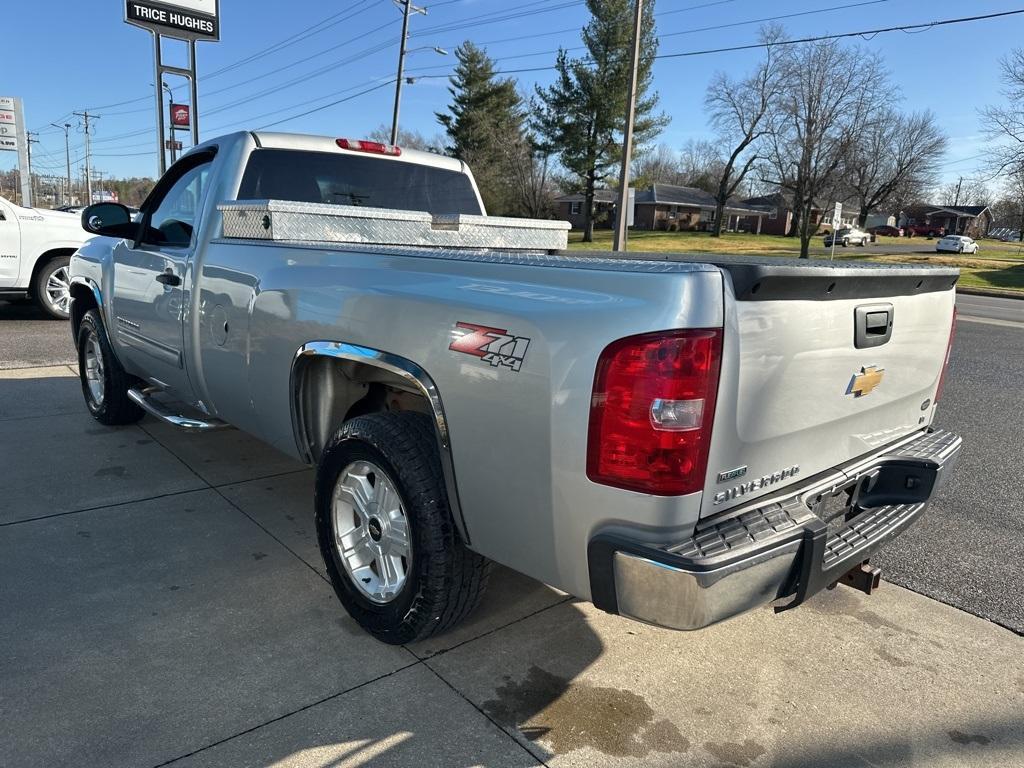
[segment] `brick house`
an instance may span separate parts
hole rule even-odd
[[[763,219],[761,233],[782,236],[788,235],[794,220],[794,210],[789,198],[781,192],[770,195],[748,198],[742,201],[744,205],[759,209],[766,214]],[[812,223],[816,230],[823,225],[826,214],[820,207],[816,206],[812,209]],[[827,218],[831,220],[832,210],[827,212]],[[853,220],[856,221],[856,213],[851,213]],[[844,220],[848,217],[844,207]]]
[[[633,228],[641,230],[710,231],[714,222],[716,205],[714,197],[701,189],[665,184],[654,184],[650,188],[636,191]],[[764,210],[736,201],[730,201],[725,210],[726,220],[724,230],[760,232],[761,222],[768,215]],[[571,223],[574,230],[583,228],[585,198],[581,193],[557,197],[558,217]],[[616,191],[607,189],[595,190],[595,227],[610,228],[613,224],[616,201]]]
[[[948,206],[922,205],[908,207],[899,215],[899,226],[926,226],[934,228],[936,233],[965,235],[975,238],[986,237],[995,219],[989,206]]]

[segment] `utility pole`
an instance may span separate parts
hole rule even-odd
[[[64,131],[66,152],[66,172],[67,186],[62,198],[62,205],[69,205],[71,192],[71,169],[69,143],[69,132],[72,126],[70,123],[59,124],[51,123],[52,126]]]
[[[97,115],[90,115],[88,111],[82,112],[74,112],[73,114],[83,119],[85,139],[85,163],[86,187],[86,205],[92,205],[92,182],[91,159],[91,144],[90,119],[98,119]]]
[[[174,102],[174,97],[173,92],[166,82],[161,82],[162,88],[169,94],[168,112],[170,119],[170,123],[168,127],[170,158],[172,166],[177,160],[177,155],[175,147],[175,132],[173,124],[173,116],[170,115],[170,111]]]
[[[427,10],[413,5],[411,0],[396,0],[403,9],[403,23],[396,82],[396,90],[394,103],[393,120],[391,135],[391,144],[396,145],[398,141],[399,118],[402,89],[404,78],[404,67],[407,50],[409,19],[412,12],[426,15]]]
[[[954,207],[957,207],[959,204],[959,199],[961,191],[962,183],[964,177],[960,176],[958,182],[955,196]]]
[[[627,109],[620,180],[614,244],[614,251],[626,251],[628,238],[628,214],[630,165],[632,154],[638,80],[640,45],[642,34],[643,8],[643,0],[635,0],[635,17],[632,44],[631,76],[627,102]]]
[[[28,173],[31,195],[34,200],[35,196],[35,193],[32,169],[32,144],[39,143],[39,138],[33,138],[39,134],[29,131],[26,133],[27,141]]]

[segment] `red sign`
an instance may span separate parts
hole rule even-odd
[[[190,125],[190,109],[189,105],[171,104],[170,109],[171,124],[175,127],[181,127],[188,128]]]

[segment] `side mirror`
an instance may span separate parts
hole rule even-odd
[[[132,221],[132,214],[126,206],[116,203],[98,203],[87,207],[82,213],[82,227],[88,232],[97,235],[129,239],[134,238],[138,232],[138,223]]]

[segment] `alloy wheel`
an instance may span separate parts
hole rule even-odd
[[[381,468],[369,461],[357,461],[348,465],[339,475],[332,500],[332,511],[335,548],[341,562],[352,583],[371,602],[382,605],[394,600],[406,584],[413,563],[409,523],[403,502],[392,480]]]

